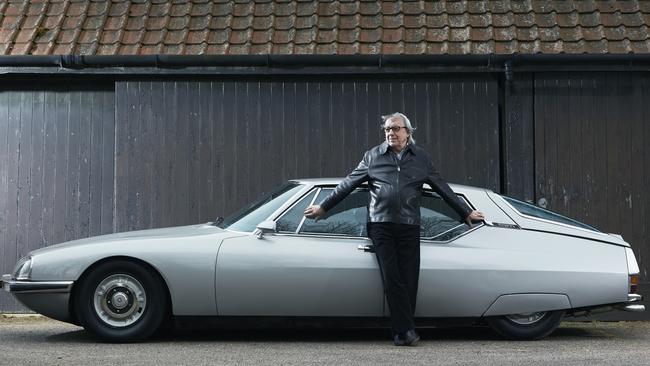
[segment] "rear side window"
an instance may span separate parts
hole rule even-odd
[[[595,228],[581,222],[558,214],[533,205],[507,196],[501,196],[504,200],[512,206],[515,210],[524,215],[530,216],[542,219],[556,222],[598,232],[601,232]]]

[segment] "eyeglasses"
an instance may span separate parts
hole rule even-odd
[[[407,129],[407,127],[399,126],[392,126],[390,127],[381,127],[381,129],[386,133],[390,133],[388,132],[393,131],[394,133],[398,133],[402,128]]]

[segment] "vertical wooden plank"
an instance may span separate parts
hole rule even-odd
[[[221,81],[215,81],[211,83],[211,109],[210,120],[212,121],[211,128],[211,138],[213,162],[212,161],[213,169],[213,196],[216,203],[214,214],[214,219],[220,216],[226,217],[226,200],[230,198],[226,196],[226,186],[228,183],[225,177],[226,160],[224,155],[225,153],[225,141],[222,140],[225,133],[232,137],[232,124],[225,124],[224,103],[225,82]]]
[[[115,177],[116,173],[115,167],[117,158],[116,153],[116,131],[117,127],[116,120],[117,116],[122,114],[118,110],[118,105],[116,99],[118,83],[114,83],[114,90],[105,91],[100,93],[102,102],[101,111],[102,144],[101,173],[101,233],[104,234],[115,232],[115,225],[116,203],[115,199],[116,183]]]
[[[22,140],[21,117],[21,93],[17,92],[9,92],[8,120],[8,140],[7,145],[8,149],[7,190],[7,205],[5,211],[5,217],[7,218],[6,245],[5,255],[3,259],[5,264],[5,268],[13,268],[18,258],[18,249],[17,242],[18,238],[19,212],[19,177],[20,141]]]
[[[31,180],[29,209],[30,215],[27,229],[28,231],[28,250],[33,250],[42,247],[45,240],[43,226],[43,215],[42,211],[43,205],[43,177],[44,143],[45,129],[44,125],[45,119],[45,96],[43,91],[33,91],[32,118],[32,138],[31,147],[32,147],[30,172]]]
[[[139,229],[147,229],[153,227],[152,222],[153,211],[152,207],[154,199],[153,196],[153,167],[161,145],[153,139],[153,123],[154,125],[152,106],[153,101],[152,88],[152,83],[148,81],[140,81],[138,91],[140,102],[140,114],[139,129],[137,133],[138,139],[136,145],[139,152],[138,157],[140,169],[136,173],[140,178],[137,183],[140,194],[140,210],[138,214],[141,215],[141,223]]]
[[[197,222],[202,222],[213,221],[217,216],[215,209],[215,202],[212,187],[214,185],[213,178],[214,175],[212,162],[213,158],[211,141],[212,137],[211,103],[211,82],[202,81],[196,83],[198,95],[196,99],[197,103],[198,141],[198,180],[193,183],[197,186],[198,196]]]
[[[91,135],[92,119],[88,117],[92,116],[93,100],[93,92],[87,90],[83,90],[78,92],[80,96],[79,101],[79,105],[75,107],[79,125],[79,150],[78,154],[79,168],[77,185],[78,189],[77,228],[76,237],[81,238],[88,237],[90,230],[90,158],[91,145],[90,147]]]
[[[605,75],[597,74],[593,76],[596,83],[593,108],[594,114],[594,145],[598,147],[594,150],[594,160],[598,162],[597,168],[592,179],[593,195],[598,198],[598,202],[592,206],[592,211],[595,216],[594,221],[598,228],[602,230],[606,230],[607,220],[607,202],[606,198],[608,194],[607,179],[607,125],[606,112],[608,96],[607,95],[607,81]]]
[[[163,82],[162,88],[163,94],[163,108],[162,119],[164,128],[162,138],[164,149],[162,153],[163,165],[159,178],[161,182],[161,226],[165,227],[175,225],[172,219],[176,192],[177,187],[173,184],[174,170],[179,168],[174,166],[174,160],[176,145],[178,123],[176,89],[176,81]]]
[[[20,135],[18,149],[18,166],[17,202],[16,242],[17,258],[24,256],[29,250],[30,244],[28,240],[30,212],[30,206],[31,194],[30,190],[31,184],[31,178],[30,169],[32,157],[32,122],[33,94],[29,91],[20,91],[19,115]]]
[[[167,214],[163,209],[162,203],[164,199],[162,195],[162,187],[165,183],[164,178],[166,161],[165,160],[167,147],[163,139],[165,127],[164,87],[165,83],[161,81],[152,81],[150,84],[151,102],[150,106],[151,130],[150,143],[151,157],[152,161],[150,179],[150,227],[157,228],[162,227],[162,216]]]
[[[9,231],[10,214],[9,187],[9,180],[12,151],[10,145],[10,140],[14,132],[10,118],[10,108],[12,100],[10,91],[0,90],[0,140],[2,143],[0,145],[0,253],[2,253],[2,257],[0,257],[0,269],[5,273],[9,273],[13,270],[15,253],[13,255],[10,248]],[[3,291],[0,291],[0,307],[3,309],[9,309],[15,307],[15,303],[12,297]]]
[[[367,96],[367,111],[366,115],[368,132],[368,148],[378,145],[384,140],[384,134],[380,129],[382,112],[380,102],[380,95],[379,84],[373,80],[367,80],[366,82],[368,95]]]
[[[620,92],[620,86],[618,82],[618,75],[614,73],[607,73],[606,82],[608,86],[605,116],[606,120],[606,145],[607,155],[606,160],[607,182],[607,225],[604,229],[608,232],[614,232],[621,227],[622,223],[619,216],[622,212],[621,201],[625,200],[624,191],[620,179],[623,173],[619,165],[619,153],[616,141],[622,139],[622,133],[619,119],[620,113],[615,96]]]
[[[55,176],[54,183],[55,187],[54,194],[54,228],[53,243],[59,243],[65,241],[66,203],[66,182],[68,138],[68,119],[70,100],[70,94],[62,91],[56,91],[56,106],[55,115],[56,141]]]
[[[345,176],[354,169],[361,158],[355,153],[357,137],[357,131],[353,121],[349,121],[348,123],[341,123],[340,136],[342,155],[342,159],[338,176]],[[341,111],[346,111],[345,115],[354,115],[355,107],[354,102],[355,98],[354,81],[350,80],[344,80],[342,83],[342,107]]]
[[[272,150],[277,152],[279,158],[270,159],[269,163],[272,170],[277,172],[278,176],[281,181],[285,181],[291,179],[285,170],[285,162],[289,157],[286,153],[286,147],[282,144],[283,135],[289,131],[285,131],[284,123],[282,82],[274,81],[269,83],[269,88],[268,93],[270,93],[269,100],[270,102],[268,115],[271,126],[270,134]]]
[[[296,163],[296,156],[298,152],[296,148],[297,131],[299,122],[297,119],[294,107],[297,102],[296,97],[296,83],[292,81],[285,81],[283,88],[283,109],[285,118],[283,120],[285,123],[283,130],[287,132],[283,136],[283,146],[287,147],[285,151],[286,161],[286,172],[289,177],[294,178],[299,178]]]
[[[223,147],[223,157],[221,158],[223,163],[223,178],[221,183],[223,190],[223,197],[226,198],[223,212],[226,216],[235,211],[237,203],[237,198],[235,194],[236,175],[235,168],[239,160],[239,155],[237,149],[237,143],[239,138],[239,134],[235,107],[237,101],[236,86],[236,82],[230,81],[225,81],[223,85],[223,98],[221,104],[221,121],[222,131],[215,142]],[[230,138],[225,138],[227,133]],[[230,155],[230,159],[225,157]]]
[[[127,224],[130,218],[126,216],[128,211],[129,191],[128,186],[129,150],[128,146],[129,140],[129,116],[132,112],[127,94],[129,87],[129,82],[116,82],[116,88],[115,95],[116,103],[115,136],[115,156],[114,179],[115,183],[114,198],[115,203],[114,222],[114,232],[127,231],[128,227]]]
[[[186,223],[198,223],[200,215],[200,202],[201,198],[199,181],[201,180],[200,143],[201,121],[199,117],[199,83],[193,81],[187,83],[188,104],[187,117],[187,124],[188,142],[183,148],[187,150],[188,156],[187,176],[188,182],[188,211],[187,215],[184,219]]]
[[[101,235],[102,191],[102,165],[106,163],[102,159],[102,139],[103,125],[102,121],[103,97],[101,92],[89,92],[90,96],[90,104],[91,108],[90,113],[85,119],[89,125],[90,134],[90,138],[89,142],[90,146],[88,159],[89,163],[89,197],[88,232],[90,236]]]
[[[186,81],[178,81],[176,90],[178,102],[177,106],[178,110],[178,118],[176,122],[178,124],[177,135],[175,146],[174,174],[175,192],[176,200],[174,203],[174,225],[186,224],[189,223],[190,209],[189,188],[189,175],[191,159],[191,150],[188,148],[191,143],[189,131],[190,129],[190,117],[191,119],[190,106],[189,83]]]

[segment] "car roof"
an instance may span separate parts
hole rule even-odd
[[[303,184],[322,185],[336,185],[340,183],[344,178],[329,177],[331,178],[314,178],[292,179],[291,181]],[[492,191],[489,189],[472,186],[452,183],[449,183],[450,187],[455,191],[461,191],[465,192],[472,191],[479,192]]]

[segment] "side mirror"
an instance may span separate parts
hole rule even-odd
[[[276,232],[276,222],[271,220],[265,220],[258,224],[254,233],[259,240],[263,237],[264,233],[272,233]]]

